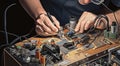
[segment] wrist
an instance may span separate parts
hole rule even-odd
[[[35,19],[36,22],[38,19],[43,19],[41,18],[47,15],[48,14],[44,13],[40,13]]]
[[[35,20],[39,17],[44,14],[47,14],[45,10],[40,8],[38,8],[37,10],[36,8],[36,13],[34,19]]]
[[[94,26],[99,29],[104,29],[108,27],[109,26],[108,22],[109,23],[108,17],[104,15],[98,15],[96,18],[95,22],[96,22]]]

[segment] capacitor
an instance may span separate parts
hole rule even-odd
[[[69,24],[70,22],[70,31],[73,31],[76,25],[77,21],[76,17],[72,16],[70,18]]]
[[[41,64],[45,64],[45,57],[41,55],[41,54],[38,48],[36,51],[36,58],[39,59]]]
[[[40,55],[41,55],[38,49],[37,49],[35,53],[36,53],[36,58],[39,59],[40,59]]]
[[[42,56],[38,48],[35,53],[36,53],[36,58],[39,59],[40,63],[42,62],[41,57],[42,59]]]
[[[117,33],[117,26],[116,22],[112,22],[111,29],[111,33]]]
[[[117,24],[116,22],[112,22],[111,29],[111,31],[109,33],[109,38],[113,39],[117,39],[118,35],[117,37],[118,33],[118,29]]]

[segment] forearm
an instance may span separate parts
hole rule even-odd
[[[37,18],[40,13],[46,13],[43,7],[42,6],[41,2],[39,1],[41,0],[19,0],[19,1],[23,7],[33,19]]]
[[[110,25],[112,24],[113,21],[115,21],[116,22],[116,19],[117,19],[118,22],[120,24],[120,17],[119,16],[120,15],[120,9],[114,12],[114,14],[113,13],[106,14],[108,16],[109,19]],[[115,16],[114,15],[115,14]],[[116,19],[115,18],[116,18]]]

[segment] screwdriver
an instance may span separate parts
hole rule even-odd
[[[58,35],[60,38],[61,40],[64,36],[64,35],[62,27],[61,26],[58,30]],[[47,15],[51,22],[56,26],[56,24],[55,24],[53,19],[50,13],[48,12],[47,11]]]

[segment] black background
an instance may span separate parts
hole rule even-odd
[[[8,9],[7,14],[7,28],[8,32],[13,33],[19,35],[19,36],[24,35],[30,32],[31,30],[34,26],[34,21],[33,20],[26,12],[21,6],[18,1],[19,0],[0,0],[0,31],[5,31],[4,30],[4,19],[3,15],[4,17],[4,12],[7,6],[8,6],[13,3],[16,3],[16,5],[11,7],[11,8]],[[4,33],[2,33],[0,32],[0,46],[6,44]],[[9,36],[9,43],[13,40],[16,38],[12,36]],[[0,58],[4,55],[2,55],[3,48],[0,48]],[[114,6],[110,4],[111,5],[109,5],[111,9],[116,10],[115,6]],[[1,61],[0,66],[3,66],[3,62],[2,61],[1,63],[2,59],[0,59],[0,63]],[[33,33],[34,35],[34,30]]]
[[[8,9],[7,14],[7,28],[8,32],[13,33],[19,35],[19,36],[24,35],[30,32],[31,30],[34,26],[34,21],[33,20],[26,12],[21,6],[18,1],[19,0],[0,0],[0,31],[5,31],[4,30],[4,12],[7,6],[8,6],[13,3],[16,3],[16,5],[11,7],[11,8]],[[0,32],[0,46],[4,44],[6,44],[4,33],[2,33]],[[17,37],[9,36],[9,42],[10,42]],[[2,51],[0,47],[0,58],[2,55],[2,53],[3,49]],[[1,63],[0,66],[2,66],[3,63]],[[1,59],[0,61],[2,61]]]

